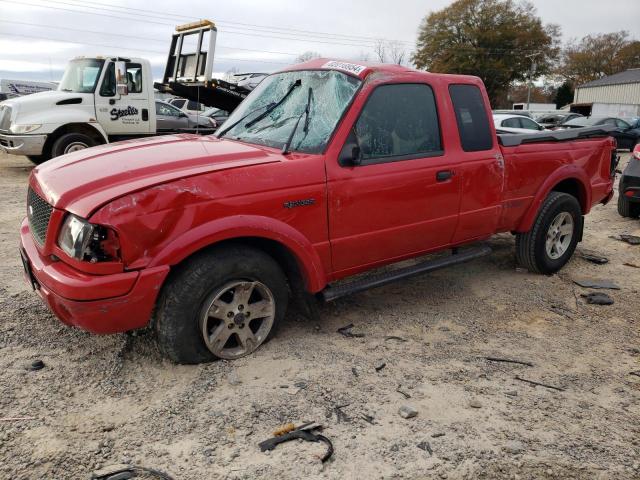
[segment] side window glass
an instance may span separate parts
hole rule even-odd
[[[127,63],[126,67],[127,69],[127,77],[128,93],[142,93],[143,89],[142,68],[141,64],[133,63]]]
[[[502,125],[503,127],[512,128],[520,128],[520,123],[518,118],[510,118],[502,121]]]
[[[175,100],[172,102],[172,106],[173,105],[179,109],[181,109],[183,106],[185,102],[185,100],[181,100],[181,99],[179,100]]]
[[[110,62],[105,72],[101,88],[100,89],[100,95],[104,97],[111,97],[116,95],[116,87],[115,66],[113,62]]]
[[[523,117],[522,119],[521,117],[522,128],[527,129],[534,130],[538,130],[538,128],[537,124],[533,121],[525,117]]]
[[[454,108],[461,142],[463,150],[467,152],[489,150],[493,148],[493,138],[485,105],[480,89],[473,85],[451,85],[449,88],[450,95]]]
[[[433,91],[429,86],[422,84],[399,84],[378,86],[369,97],[354,127],[354,132],[361,151],[362,160],[366,163],[367,160],[380,159],[390,161],[417,157],[430,154],[440,154],[442,150],[438,118]]]

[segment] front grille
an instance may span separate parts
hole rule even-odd
[[[52,207],[31,188],[28,189],[27,205],[28,221],[31,232],[34,238],[38,244],[43,245],[45,241],[52,211]]]
[[[8,131],[10,127],[11,121],[11,108],[6,105],[0,105],[0,131]]]

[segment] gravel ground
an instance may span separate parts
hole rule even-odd
[[[324,478],[328,479],[401,478],[640,479],[640,377],[629,374],[640,369],[640,270],[624,263],[640,264],[640,248],[608,237],[620,233],[640,234],[640,221],[619,218],[614,202],[597,208],[587,217],[585,237],[578,251],[593,250],[609,258],[608,265],[593,265],[577,255],[559,274],[548,277],[530,274],[515,267],[512,235],[499,235],[490,241],[494,254],[474,262],[350,297],[322,307],[320,321],[315,323],[290,312],[274,339],[249,358],[197,366],[176,366],[161,358],[150,334],[95,336],[60,324],[44,307],[37,296],[24,285],[16,247],[30,165],[25,158],[0,156],[0,258],[0,479],[86,479],[99,467],[125,462],[160,469],[179,479]],[[283,423],[321,422],[335,447],[334,458],[322,465],[323,445],[298,441],[280,445],[273,452],[261,453],[257,445]],[[571,281],[583,277],[614,280],[622,289],[608,292],[615,301],[613,306],[588,305],[580,295],[589,292]],[[335,331],[350,322],[363,337],[346,338]],[[533,366],[487,361],[489,355],[531,362]],[[414,408],[418,416],[406,419],[397,413],[402,406]],[[46,366],[37,372],[25,369],[34,359],[42,359]],[[530,386],[515,376],[563,389]]]

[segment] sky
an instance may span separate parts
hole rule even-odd
[[[243,72],[271,72],[291,63],[304,51],[314,51],[331,58],[376,60],[373,49],[376,39],[396,40],[408,54],[414,49],[418,27],[423,17],[450,4],[449,0],[269,0],[222,1],[218,0],[192,0],[180,2],[163,0],[0,0],[0,79],[59,80],[68,60],[76,56],[115,55],[146,58],[151,61],[155,79],[162,78],[171,36],[175,25],[206,18],[215,22],[218,28],[217,45],[214,61],[214,71],[219,75],[233,68]],[[533,0],[539,15],[545,23],[560,24],[564,41],[594,33],[627,30],[633,38],[640,39],[640,0]]]

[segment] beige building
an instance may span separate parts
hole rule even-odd
[[[583,84],[576,88],[574,96],[574,102],[571,106],[571,110],[582,114],[600,116],[613,116],[627,118],[640,117],[640,68],[628,70]]]

